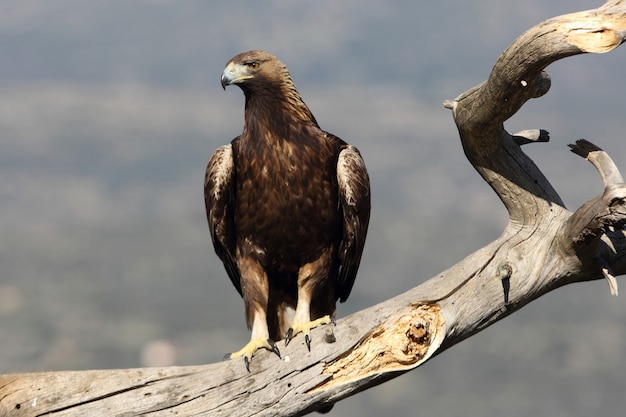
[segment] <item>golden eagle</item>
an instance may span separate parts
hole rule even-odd
[[[215,151],[208,162],[204,185],[205,201],[209,227],[215,252],[222,261],[232,282],[244,300],[247,324],[251,331],[251,340],[243,349],[225,356],[232,358],[242,357],[249,371],[249,360],[257,349],[264,348],[273,351],[280,357],[275,341],[286,337],[286,345],[297,333],[303,333],[310,351],[310,329],[334,320],[337,300],[344,301],[348,298],[356,276],[365,242],[370,213],[370,189],[368,173],[358,150],[337,137],[321,129],[299,94],[285,65],[274,56],[264,51],[255,50],[238,54],[228,62],[221,77],[222,86],[237,84],[245,94],[244,126],[242,134]]]

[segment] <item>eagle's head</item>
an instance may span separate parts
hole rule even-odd
[[[228,62],[221,76],[221,85],[225,89],[227,85],[237,84],[243,91],[254,89],[255,86],[279,84],[291,79],[285,65],[277,58],[273,55],[265,51],[259,50],[253,50],[238,54]]]
[[[271,125],[275,125],[278,112],[289,119],[317,124],[315,118],[300,96],[286,67],[277,57],[265,51],[259,50],[253,50],[238,54],[228,62],[221,76],[221,85],[225,89],[227,85],[238,85],[243,91],[246,98],[246,120],[258,120],[264,117],[272,120]],[[291,124],[286,122],[285,126]]]

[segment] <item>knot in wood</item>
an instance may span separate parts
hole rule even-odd
[[[407,355],[415,356],[416,355],[422,353],[425,344],[426,344],[430,341],[430,337],[428,329],[428,323],[412,323],[406,332],[406,336],[408,341],[403,352]]]
[[[444,321],[441,316],[439,304],[412,304],[398,314],[389,316],[376,327],[368,333],[343,355],[326,364],[323,373],[332,377],[307,392],[309,393],[330,388],[374,375],[379,375],[390,372],[403,371],[414,368],[427,359],[431,345],[437,333],[443,332]]]

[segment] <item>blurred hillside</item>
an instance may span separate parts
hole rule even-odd
[[[212,249],[205,218],[202,188],[205,165],[212,151],[240,133],[243,119],[243,94],[235,87],[222,92],[218,79],[227,60],[244,49],[267,49],[283,60],[322,127],[360,148],[372,178],[373,212],[363,262],[350,299],[338,309],[341,317],[414,287],[497,237],[506,223],[506,212],[495,195],[465,160],[451,116],[440,104],[484,80],[501,51],[520,33],[551,16],[598,6],[592,1],[463,2],[361,1],[176,2],[167,0],[30,2],[3,0],[0,9],[0,373],[31,371],[197,364],[217,361],[248,340],[241,300]],[[411,373],[337,404],[330,416],[536,416],[618,415],[626,406],[622,392],[626,384],[626,302],[610,296],[607,285],[601,281],[559,289]],[[511,132],[538,127],[551,131],[551,143],[525,147],[572,210],[601,190],[602,183],[590,164],[568,152],[566,145],[583,136],[604,148],[626,170],[623,111],[625,47],[605,55],[572,57],[549,66],[553,87],[545,97],[530,102],[506,126]]]

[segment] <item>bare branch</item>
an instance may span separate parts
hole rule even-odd
[[[512,140],[520,146],[531,143],[545,142],[549,142],[549,134],[546,130],[540,129],[534,129],[530,130],[526,130],[516,133],[512,135]]]
[[[590,161],[597,170],[602,178],[605,188],[624,183],[621,173],[609,155],[600,148],[585,139],[580,139],[574,144],[568,145],[574,153]]]

